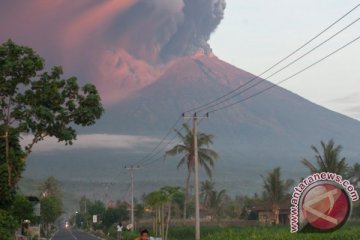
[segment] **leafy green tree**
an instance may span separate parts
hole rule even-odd
[[[61,187],[59,182],[52,176],[50,176],[41,183],[39,187],[40,195],[43,196],[49,196],[61,199],[62,195]]]
[[[267,176],[263,179],[264,183],[264,199],[268,199],[272,202],[273,219],[276,225],[277,224],[279,223],[279,210],[281,201],[285,199],[288,195],[289,190],[292,185],[293,185],[294,181],[290,179],[286,180],[283,180],[281,176],[281,171],[280,167],[278,167],[269,172],[268,172]]]
[[[15,218],[8,212],[4,210],[0,209],[0,235],[2,240],[12,240],[15,238],[15,234],[14,234],[19,225]]]
[[[187,203],[189,192],[189,183],[191,175],[194,171],[195,164],[194,159],[194,137],[193,130],[186,124],[182,125],[186,131],[185,135],[180,132],[175,130],[178,136],[182,141],[182,143],[176,145],[171,149],[166,152],[165,156],[174,156],[179,154],[183,156],[178,163],[177,168],[179,168],[185,164],[187,168],[187,175],[185,185],[185,190],[184,211],[183,216],[185,220],[187,210],[186,212]],[[213,142],[214,135],[202,133],[199,132],[197,137],[198,147],[198,153],[199,165],[204,168],[207,175],[211,178],[212,174],[212,169],[214,165],[215,160],[217,160],[219,156],[214,150],[208,148]]]
[[[4,138],[0,136],[0,197],[0,209],[7,209],[11,206],[13,201],[16,194],[16,188],[8,184],[9,178],[9,167],[11,170],[11,179],[16,178],[24,169],[24,163],[21,159],[23,158],[24,154],[21,148],[19,141],[19,134],[13,129],[9,127],[8,146],[8,151],[4,150],[6,149]],[[4,126],[0,126],[0,135],[4,132]],[[5,158],[5,154],[1,154],[1,153],[8,152],[8,159]]]
[[[17,195],[14,201],[10,211],[13,217],[17,220],[19,224],[21,224],[23,220],[32,220],[34,216],[33,204],[24,196],[22,195]]]
[[[40,202],[41,206],[41,221],[45,227],[46,235],[50,235],[49,234],[50,225],[55,223],[56,220],[61,216],[62,212],[62,205],[61,201],[58,198],[51,196],[47,197],[45,197],[41,198]]]
[[[115,224],[120,222],[125,221],[129,219],[129,214],[126,205],[121,205],[115,208],[108,208],[105,212],[103,219],[103,224],[106,229],[108,229],[114,225]]]
[[[359,163],[355,163],[354,165],[349,168],[348,175],[347,177],[351,180],[351,182],[354,186],[358,188],[358,186],[360,182],[360,165]]]
[[[93,215],[97,215],[100,219],[104,216],[106,210],[105,205],[104,203],[99,200],[94,201],[96,202],[91,203],[87,206],[87,210],[90,215],[91,218]]]
[[[72,144],[76,137],[75,125],[86,126],[94,124],[101,116],[104,110],[102,106],[100,97],[95,86],[90,83],[80,87],[75,76],[67,79],[62,78],[63,71],[60,66],[55,66],[49,71],[44,70],[44,60],[35,52],[31,48],[15,44],[11,39],[0,45],[0,144],[1,148],[0,169],[1,173],[0,190],[1,195],[7,195],[11,196],[14,189],[21,176],[24,164],[34,145],[48,137],[53,137],[66,144]],[[33,139],[23,150],[19,151],[18,139],[21,134],[29,134]],[[4,205],[9,204],[5,201]]]
[[[315,145],[310,146],[315,153],[315,158],[316,162],[315,164],[311,163],[308,159],[303,159],[302,162],[310,171],[311,174],[319,172],[331,172],[342,175],[346,174],[348,167],[346,163],[346,158],[340,156],[342,148],[341,144],[336,146],[334,141],[331,139],[326,143],[321,140],[321,151]]]

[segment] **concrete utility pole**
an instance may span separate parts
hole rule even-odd
[[[133,232],[135,227],[134,222],[134,171],[139,169],[140,167],[138,166],[136,167],[132,165],[129,167],[124,166],[126,167],[124,168],[130,171],[131,179],[131,218],[132,230]]]
[[[193,126],[192,130],[193,134],[194,154],[194,167],[195,195],[195,240],[200,240],[200,213],[199,192],[199,170],[198,149],[198,144],[197,139],[198,141],[197,134],[197,120],[200,119],[208,118],[208,113],[204,116],[198,116],[195,112],[194,115],[190,117],[186,117],[183,113],[183,118],[191,118],[193,121]]]

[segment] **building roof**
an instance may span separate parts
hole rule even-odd
[[[31,202],[39,202],[40,200],[38,197],[34,196],[27,196],[26,198]]]

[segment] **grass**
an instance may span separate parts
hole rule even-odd
[[[201,240],[244,240],[242,239],[250,240],[288,240],[292,239],[299,240],[360,240],[360,222],[355,222],[353,223],[349,223],[337,231],[330,233],[302,233],[290,234],[288,226],[267,226],[245,227],[211,227],[205,226],[201,228]],[[194,227],[171,227],[169,234],[169,240],[194,240]],[[133,240],[136,236],[136,234],[131,232],[124,232],[123,237],[124,240]],[[110,235],[115,236],[115,231]]]
[[[345,226],[337,231],[330,233],[299,233],[293,234],[289,232],[289,228],[285,226],[251,227],[247,227],[235,229],[224,229],[217,232],[209,235],[201,239],[204,240],[240,240],[244,239],[253,240],[286,240],[290,239],[307,240],[360,240],[360,224],[351,224],[346,226]]]

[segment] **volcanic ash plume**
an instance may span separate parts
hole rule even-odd
[[[216,28],[223,18],[226,5],[225,0],[184,0],[183,13],[183,20],[179,22],[177,31],[172,36],[166,45],[162,49],[161,56],[166,59],[177,56],[190,55],[201,49],[207,54],[211,52],[211,49],[208,43],[211,34]]]
[[[222,19],[224,14],[224,10],[226,5],[225,0],[140,0],[134,4],[131,8],[120,14],[111,26],[109,30],[109,34],[113,40],[117,39],[116,43],[118,48],[126,49],[127,52],[136,58],[145,60],[152,63],[161,61],[162,62],[178,56],[190,55],[201,49],[205,53],[210,53],[211,49],[207,42],[211,34],[216,28]]]
[[[47,59],[53,60],[50,64],[54,63],[63,65],[67,72],[91,81],[97,85],[103,97],[106,102],[115,102],[152,83],[158,79],[172,61],[178,57],[193,55],[199,51],[207,54],[211,53],[211,49],[207,42],[215,29],[223,18],[225,6],[225,0],[113,0],[109,1],[87,0],[74,0],[70,6],[66,0],[48,1],[44,0],[22,1],[5,1],[0,10],[0,38],[2,42],[11,37],[16,41],[33,47],[41,53]],[[38,12],[42,14],[33,14]]]

